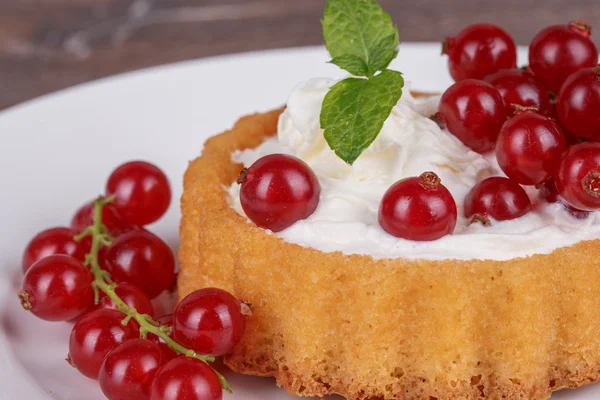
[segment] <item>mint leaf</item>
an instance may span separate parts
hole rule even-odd
[[[348,54],[349,55],[343,55],[335,58],[330,61],[333,65],[334,64],[356,76],[366,76],[368,73],[368,67],[361,57],[357,56]]]
[[[397,33],[382,39],[377,43],[373,49],[371,57],[372,63],[371,68],[376,71],[382,71],[387,68],[393,59],[395,59],[398,54],[399,41]]]
[[[398,48],[398,32],[390,17],[379,5],[375,0],[327,0],[322,25],[327,49],[333,59],[343,56],[352,55],[361,58],[368,67],[367,76],[372,76],[376,72],[382,70],[381,65],[389,66],[389,55]],[[381,46],[389,46],[386,50]]]
[[[327,94],[323,102],[320,118],[321,127],[324,131],[325,138],[331,149],[342,159],[351,165],[360,155],[375,139],[381,130],[392,109],[401,97],[404,83],[401,72],[386,70],[370,79],[348,78],[335,84]]]
[[[323,102],[320,119],[325,138],[331,149],[348,164],[353,164],[363,151],[376,139],[392,109],[401,97],[404,83],[401,73],[386,69],[398,53],[399,38],[397,29],[393,24],[389,15],[383,11],[376,0],[327,0],[322,23],[326,46],[332,58],[331,62],[354,75],[367,77],[368,79],[347,78],[331,87]],[[383,71],[377,76],[377,71]]]

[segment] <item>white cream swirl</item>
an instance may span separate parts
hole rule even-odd
[[[558,204],[537,204],[535,210],[516,220],[495,223],[490,227],[469,223],[462,215],[462,204],[465,196],[476,183],[489,176],[502,174],[492,156],[483,156],[470,150],[451,134],[441,128],[428,117],[436,112],[439,102],[439,96],[413,98],[407,88],[374,142],[351,166],[338,158],[326,143],[319,122],[321,103],[329,88],[335,81],[324,79],[313,79],[298,86],[290,96],[286,110],[280,117],[277,138],[269,139],[255,149],[234,153],[234,160],[248,166],[264,155],[275,153],[291,154],[307,162],[319,178],[322,188],[320,203],[315,213],[306,220],[300,221],[276,235],[287,241],[328,252],[340,251],[346,254],[367,254],[375,258],[474,259],[503,260],[540,253],[549,253],[557,248],[600,237],[600,213],[594,213],[585,219],[574,218]],[[419,175],[426,171],[435,171],[456,199],[459,213],[459,220],[454,234],[429,242],[417,242],[396,238],[383,231],[377,221],[379,204],[384,193],[395,182],[404,178]],[[234,183],[229,189],[232,207],[244,216],[239,201],[239,187]],[[535,191],[530,190],[532,201],[537,202]]]

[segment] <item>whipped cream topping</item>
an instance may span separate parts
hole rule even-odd
[[[336,81],[325,79],[313,79],[298,86],[290,96],[286,109],[280,118],[277,137],[269,139],[256,148],[234,153],[233,160],[248,167],[262,156],[275,153],[289,154],[304,160],[313,170],[319,179],[322,188],[319,206],[313,215],[276,234],[286,241],[328,252],[340,251],[346,254],[366,254],[378,259],[403,257],[413,259],[481,259],[504,260],[536,254],[547,254],[558,248],[571,245],[580,241],[600,238],[600,212],[591,213],[587,219],[576,219],[560,205],[538,202],[536,189],[528,190],[534,206],[533,211],[518,219],[507,221],[493,221],[492,227],[470,222],[463,215],[463,199],[475,184],[490,176],[503,176],[493,154],[484,156],[472,151],[450,133],[442,129],[429,117],[437,111],[440,96],[431,96],[414,98],[407,87],[374,143],[350,166],[336,156],[325,141],[319,122],[322,101],[328,90]],[[436,172],[457,202],[459,217],[455,233],[431,242],[417,242],[394,237],[380,227],[377,220],[379,205],[386,190],[398,180],[419,175],[426,171]],[[231,207],[244,216],[239,199],[239,185],[235,183],[228,188]]]

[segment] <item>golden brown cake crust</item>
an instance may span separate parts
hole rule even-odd
[[[553,390],[578,387],[600,379],[600,302],[599,241],[583,242],[548,254],[505,261],[417,261],[402,259],[375,260],[368,256],[322,252],[288,243],[246,221],[228,205],[225,188],[236,179],[242,167],[231,162],[232,151],[255,147],[275,132],[280,110],[242,118],[231,130],[208,140],[202,156],[191,163],[185,175],[182,208],[179,290],[180,298],[201,287],[221,287],[252,304],[254,312],[243,340],[225,361],[236,372],[273,377],[289,392],[305,396],[321,396],[336,393],[353,400],[547,399]]]

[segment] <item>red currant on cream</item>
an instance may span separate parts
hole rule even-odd
[[[584,219],[589,216],[589,212],[580,210],[571,206],[565,202],[558,192],[554,180],[549,180],[543,184],[540,190],[540,198],[544,200],[549,203],[560,203],[570,214],[579,219]]]
[[[51,255],[40,260],[29,269],[24,278],[22,289],[19,294],[23,308],[31,312],[38,317],[50,321],[66,321],[74,319],[86,311],[93,305],[94,293],[92,288],[93,276],[81,262],[72,257],[65,255]]]
[[[315,211],[318,204],[321,187],[316,176],[309,166],[299,159],[288,155],[280,154],[273,154],[261,158],[248,168],[243,170],[238,180],[241,185],[240,194],[241,205],[247,216],[258,226],[277,232],[289,227],[296,222],[307,218]]]
[[[125,317],[122,312],[110,309],[100,309],[85,315],[77,321],[72,330],[69,343],[69,359],[72,365],[84,375],[92,379],[97,379],[102,363],[109,352],[125,341],[139,337],[138,330],[132,321],[127,325],[121,324]]]
[[[565,201],[571,206],[584,211],[594,211],[600,209],[600,143],[590,142],[575,145],[569,148],[562,159],[555,176],[555,180],[558,191]]]
[[[194,358],[186,357],[179,357],[170,361],[160,368],[156,374],[151,389],[150,400],[222,400],[222,389],[218,377],[209,365],[202,361]]]
[[[500,130],[507,117],[506,107],[498,90],[491,85],[483,81],[468,79],[456,83],[446,90],[441,99],[439,109],[439,116],[444,121],[449,132],[456,136],[466,145],[477,152],[484,153],[493,149]]]
[[[114,280],[118,282],[124,281],[136,286],[152,299],[162,292],[173,288],[176,279],[175,270],[175,259],[172,251],[166,243],[156,235],[144,230],[135,230],[124,234],[115,239],[106,252],[106,269]]]
[[[126,222],[137,225],[147,225],[159,219],[168,209],[171,199],[171,189],[167,178],[162,170],[150,163],[141,161],[131,161],[120,166],[111,173],[106,185],[106,195],[114,195],[114,205]]]
[[[197,353],[215,356],[221,356],[230,352],[240,340],[245,330],[246,324],[246,316],[250,314],[249,307],[238,300],[226,291],[216,288],[205,288],[192,293],[183,299],[176,308],[173,317],[173,336],[176,341],[186,347],[194,349]]]
[[[536,107],[541,114],[549,116],[553,114],[554,111],[547,91],[542,84],[538,82],[530,72],[519,69],[512,69],[508,70],[502,70],[486,77],[485,81],[489,83],[497,89],[502,97],[507,109],[507,114],[512,116],[515,112],[512,106],[514,104],[524,107]]]
[[[467,79],[482,79],[487,75],[502,69],[516,68],[517,54],[515,44],[513,40],[506,32],[496,25],[480,23],[471,25],[454,37],[446,38],[443,45],[443,53],[449,55],[449,71],[456,82]]]
[[[56,227],[41,232],[32,239],[27,246],[24,253],[22,263],[22,269],[25,272],[36,262],[48,256],[58,254],[62,254],[71,256],[83,262],[86,252],[87,254],[86,241],[77,242],[74,238],[75,232],[69,228],[63,227]]]
[[[496,147],[496,154],[499,165],[508,177],[520,184],[527,185],[537,185],[551,179],[567,146],[566,136],[558,124],[551,119],[535,112],[525,110],[509,120],[502,126]]]
[[[535,36],[529,47],[529,67],[539,81],[550,91],[558,93],[563,83],[569,76],[580,69],[596,65],[598,61],[598,51],[590,38],[591,28],[582,21],[575,21],[565,25],[555,25],[544,29]]]
[[[600,65],[594,67],[582,69],[571,75],[565,82],[560,90],[557,102],[557,111],[560,121],[565,127],[568,130],[579,137],[592,140],[600,140]]]
[[[379,223],[385,231],[396,237],[417,241],[430,241],[438,239],[453,232],[457,221],[457,209],[455,201],[446,187],[442,185],[438,176],[432,172],[425,172],[420,176],[401,180],[390,187],[382,199],[379,210]]]
[[[517,183],[509,179],[501,177],[491,177],[474,186],[464,199],[464,207],[465,217],[470,218],[474,221],[478,221],[487,225],[491,224],[490,217],[497,221],[514,219],[522,216],[531,210],[531,202],[525,190]]]
[[[105,396],[110,400],[148,400],[154,376],[160,367],[166,362],[163,352],[156,344],[144,339],[132,339],[121,344],[108,353],[101,366],[98,379],[101,388]]]

